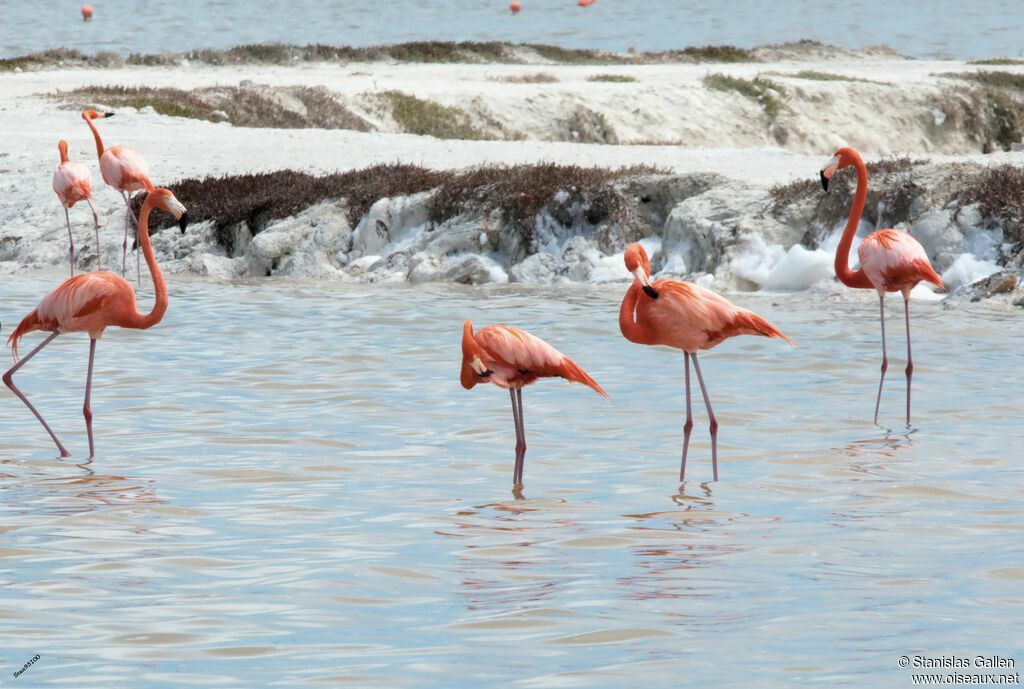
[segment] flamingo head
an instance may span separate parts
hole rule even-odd
[[[624,260],[627,270],[634,275],[635,279],[639,281],[645,293],[650,297],[656,299],[659,295],[652,285],[650,279],[651,267],[648,255],[643,246],[639,243],[632,243],[626,250],[624,254]]]
[[[461,385],[467,390],[490,377],[493,373],[483,362],[482,351],[474,336],[472,322],[468,320],[464,322],[462,345],[463,356],[460,377]]]
[[[188,222],[188,217],[186,208],[176,199],[171,191],[165,188],[157,188],[148,193],[147,202],[151,202],[155,208],[158,208],[172,214],[178,222],[182,234],[185,233]]]
[[[94,110],[84,110],[81,114],[82,118],[86,120],[92,120],[106,118],[111,117],[116,114],[111,112],[105,113],[100,113]]]
[[[842,147],[836,151],[834,155],[820,171],[820,179],[824,191],[828,192],[829,183],[834,174],[838,171],[854,164],[859,156],[851,147]]]

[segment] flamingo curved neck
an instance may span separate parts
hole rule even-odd
[[[149,270],[153,279],[155,295],[155,303],[153,309],[147,314],[142,314],[136,310],[126,327],[141,329],[146,329],[154,326],[161,321],[167,309],[168,303],[168,294],[164,277],[155,257],[149,234],[148,221],[154,197],[151,193],[143,204],[139,217],[139,243]]]
[[[94,137],[97,150],[98,159],[102,157],[104,152],[104,146],[100,135],[92,120],[89,118],[83,118],[91,130]]]
[[[873,286],[867,279],[862,270],[852,271],[849,266],[849,255],[855,235],[861,219],[867,196],[868,178],[867,168],[861,157],[855,152],[851,151],[857,176],[857,185],[855,195],[850,214],[846,227],[837,248],[834,265],[836,274],[840,281],[849,287],[864,288],[869,288]]]
[[[68,146],[66,141],[61,140],[58,145],[60,156],[60,160],[62,164],[68,162]]]
[[[644,326],[636,321],[636,307],[642,292],[642,287],[638,279],[634,279],[633,283],[624,297],[620,307],[619,320],[620,331],[627,340],[640,344],[646,344],[651,341],[650,334]]]

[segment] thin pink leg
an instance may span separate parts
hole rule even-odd
[[[682,452],[682,457],[680,475],[680,482],[684,481],[685,477],[686,462],[691,434],[693,426],[691,398],[690,369],[690,354],[684,351],[685,364],[686,404],[686,421],[684,425],[684,446]]]
[[[710,423],[710,432],[712,443],[713,475],[714,481],[718,481],[717,452],[717,439],[718,423],[712,408],[711,402],[702,375],[699,365],[696,353],[691,353],[691,357],[698,379],[709,417]]]
[[[13,378],[13,374],[17,371],[54,339],[58,336],[59,333],[53,333],[48,337],[29,354],[17,363],[3,375],[2,379],[4,383],[30,410],[42,424],[56,445],[61,454],[61,457],[69,457],[70,453],[66,449],[61,443],[53,431],[39,412],[30,402],[26,396],[14,385]]]
[[[516,404],[518,408],[517,429],[517,435],[518,439],[517,446],[517,462],[518,470],[514,482],[517,485],[523,485],[523,478],[525,462],[525,456],[527,447],[525,437],[525,430],[524,415],[521,389],[516,389]]]
[[[122,277],[126,271],[127,235],[128,237],[129,217],[132,215],[130,203],[130,195],[129,195],[122,191],[122,197],[126,203],[127,211],[124,224],[124,236],[122,246]]]
[[[87,383],[83,408],[83,413],[85,420],[87,429],[89,444],[89,459],[94,458],[94,446],[92,425],[93,415],[90,404],[91,394],[91,386],[93,374],[94,360],[97,340],[91,338],[87,379]]]
[[[907,355],[908,361],[906,369],[907,385],[906,422],[909,427],[911,420],[911,388],[913,372],[914,368],[912,359],[909,308],[909,300],[905,300],[905,310],[907,341]]]
[[[514,467],[513,472],[513,485],[518,483],[520,456],[521,439],[519,427],[519,412],[516,399],[515,391],[513,388],[509,388],[510,397],[512,408],[516,438]]]
[[[91,202],[91,198],[86,200],[92,212],[94,220],[94,229],[96,245],[95,245],[97,256],[97,270],[102,270],[100,245],[99,240],[99,227],[98,216]]]
[[[69,237],[69,251],[71,275],[73,278],[74,274],[74,249],[73,236],[71,228],[68,209],[64,208]]]
[[[885,376],[888,367],[885,328],[884,301],[884,293],[880,297],[880,316],[882,340],[883,352],[883,358],[881,366],[881,373],[878,391],[876,399],[876,406],[874,418],[874,423],[878,425],[878,419],[880,403],[880,398]]]

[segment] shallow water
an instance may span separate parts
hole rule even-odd
[[[890,3],[860,0],[777,1],[741,0],[721,4],[690,0],[601,0],[584,10],[573,0],[523,0],[523,11],[513,18],[508,11],[508,0],[391,0],[382,3],[363,0],[293,0],[287,3],[253,2],[249,0],[182,0],[142,3],[131,0],[96,0],[94,21],[86,25],[80,19],[81,0],[58,0],[43,13],[36,2],[5,2],[0,27],[0,56],[18,55],[47,48],[75,48],[88,52],[104,50],[125,54],[182,51],[198,48],[225,48],[244,43],[269,42],[367,45],[417,40],[495,40],[550,43],[569,47],[652,50],[676,49],[692,45],[733,44],[746,47],[805,38],[853,48],[885,44],[914,57],[981,57],[1021,55],[1019,29],[1024,22],[1024,4],[1013,0],[992,0],[984,4],[950,0],[931,0],[915,3]]]
[[[910,686],[896,659],[903,654],[997,653],[1012,657],[1017,644],[1007,632],[1022,622],[1020,419],[1020,317],[985,304],[950,312],[935,304],[915,304],[915,426],[901,428],[903,328],[893,301],[891,381],[882,406],[888,430],[870,424],[879,362],[874,302],[737,295],[799,342],[798,348],[759,338],[740,338],[701,358],[721,426],[721,481],[711,484],[706,421],[699,404],[687,484],[681,494],[676,480],[682,421],[682,356],[671,350],[632,346],[617,333],[618,289],[545,290],[378,287],[268,281],[225,285],[171,276],[171,309],[157,330],[110,333],[99,345],[94,400],[99,456],[87,465],[81,409],[87,350],[85,336],[60,337],[17,377],[76,456],[59,460],[40,426],[5,388],[0,394],[1,667],[12,673],[36,653],[42,657],[18,681],[28,685],[175,687],[193,686],[622,687],[641,677],[651,687]],[[466,392],[458,384],[460,323],[465,318],[525,326],[577,359],[615,398],[614,406],[582,387],[544,380],[524,393],[528,450],[524,500],[511,494],[513,427],[506,393],[489,385]],[[57,277],[5,277],[0,282],[0,312],[5,334]]]

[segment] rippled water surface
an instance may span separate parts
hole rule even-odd
[[[508,0],[292,0],[288,2],[241,0],[181,0],[140,3],[134,0],[94,0],[95,18],[89,25],[80,20],[81,0],[49,0],[43,12],[37,2],[2,2],[3,19],[0,23],[0,55],[16,55],[47,48],[72,47],[92,53],[99,50],[146,53],[229,47],[242,43],[262,42],[311,43],[363,45],[416,40],[496,40],[550,43],[573,47],[651,50],[676,49],[691,45],[732,44],[746,47],[805,38],[855,48],[884,43],[914,57],[985,57],[1021,54],[1020,28],[1024,23],[1024,5],[1016,0],[992,0],[982,3],[959,0],[925,0],[914,3],[873,0],[780,0],[770,3],[754,0],[713,3],[696,0],[601,0],[584,10],[573,0],[523,0],[523,11],[513,18],[508,11]]]
[[[798,341],[798,348],[758,338],[735,339],[702,359],[721,424],[721,482],[711,484],[705,416],[698,413],[688,482],[681,492],[676,479],[682,420],[682,356],[672,350],[638,347],[620,338],[616,321],[619,289],[544,290],[377,287],[273,282],[222,284],[172,277],[168,318],[152,332],[110,332],[99,345],[94,399],[99,456],[88,464],[81,410],[88,342],[83,335],[60,337],[18,375],[22,387],[47,415],[76,457],[60,460],[39,425],[5,388],[0,395],[0,625],[2,672],[13,672],[37,653],[41,658],[16,682],[83,687],[358,686],[415,687],[594,687],[651,686],[910,686],[896,659],[911,652],[1014,654],[1021,615],[1021,372],[1020,315],[977,304],[962,312],[916,303],[916,421],[909,431],[901,426],[903,342],[900,319],[891,322],[893,372],[882,410],[891,431],[870,424],[879,355],[874,303],[738,295]],[[578,359],[614,396],[614,406],[583,387],[544,380],[523,395],[529,447],[523,500],[510,491],[514,436],[507,394],[489,385],[466,392],[458,384],[460,323],[463,318],[525,326]],[[57,278],[0,278],[4,334]]]

